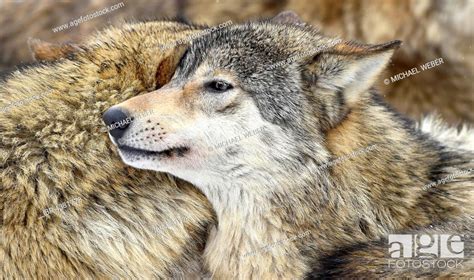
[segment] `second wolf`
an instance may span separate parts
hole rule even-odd
[[[165,84],[171,77],[183,51],[180,46],[163,50],[161,46],[170,44],[200,32],[202,27],[178,22],[160,21],[143,23],[133,23],[106,29],[80,44],[53,45],[38,40],[31,43],[36,58],[54,60],[16,71],[0,83],[0,279],[125,279],[136,278],[181,279],[201,273],[200,256],[206,237],[207,224],[212,223],[212,212],[203,195],[189,185],[163,174],[134,170],[124,165],[113,153],[107,134],[99,131],[103,128],[100,117],[108,107],[137,95],[151,91]]]

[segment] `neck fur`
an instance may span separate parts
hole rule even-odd
[[[418,204],[423,186],[430,181],[429,175],[432,167],[440,162],[439,153],[432,147],[433,141],[420,138],[405,121],[396,118],[391,111],[383,106],[374,104],[353,109],[340,124],[326,134],[326,149],[332,156],[325,162],[315,162],[313,157],[307,162],[285,165],[278,161],[268,162],[268,169],[257,169],[241,177],[228,178],[227,183],[200,187],[212,204],[218,216],[218,228],[207,244],[206,255],[209,267],[215,276],[230,277],[265,277],[269,266],[274,267],[271,276],[287,275],[284,269],[296,273],[292,267],[304,267],[306,255],[298,251],[313,246],[316,252],[330,251],[336,246],[343,246],[345,242],[361,242],[410,226],[431,224],[433,217],[429,209],[412,210]],[[293,239],[309,230],[309,236]],[[247,261],[261,265],[246,265]]]

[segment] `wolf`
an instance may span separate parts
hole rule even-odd
[[[200,31],[204,27],[177,21],[134,22],[117,27],[110,27],[92,36],[82,43],[53,44],[38,40],[30,41],[31,51],[41,62],[9,74],[0,84],[0,279],[13,279],[97,278],[104,279],[154,278],[161,279],[194,279],[201,274],[201,255],[206,238],[208,225],[214,223],[214,214],[207,200],[198,190],[187,183],[165,174],[135,170],[123,164],[110,144],[101,116],[109,107],[137,95],[157,89],[169,81],[184,50],[184,45],[162,50],[160,46],[170,44]]]
[[[205,267],[215,279],[279,279],[377,277],[464,277],[474,275],[472,256],[472,241],[467,234],[473,231],[474,143],[473,130],[466,127],[461,130],[445,128],[432,118],[422,121],[421,128],[389,107],[375,91],[374,82],[389,62],[400,41],[392,41],[375,45],[335,40],[298,21],[295,15],[287,14],[274,20],[235,25],[198,38],[184,53],[170,82],[158,90],[129,99],[110,108],[102,117],[108,125],[151,109],[155,114],[126,123],[119,132],[109,135],[124,162],[134,168],[166,172],[191,183],[204,193],[216,213],[218,224],[208,238],[204,254]],[[451,233],[462,239],[465,247],[463,268],[458,270],[399,268],[388,267],[388,234],[411,232],[429,234]],[[223,139],[233,139],[230,143],[216,148]],[[309,50],[315,50],[313,54],[301,56]]]

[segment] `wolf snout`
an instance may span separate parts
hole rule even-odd
[[[107,129],[111,136],[117,141],[124,135],[126,131],[133,119],[127,111],[122,108],[114,106],[107,110],[103,115],[103,120],[107,127]]]

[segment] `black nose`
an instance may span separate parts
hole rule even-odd
[[[127,112],[122,109],[118,107],[112,107],[105,112],[103,116],[103,120],[107,127],[107,131],[117,140],[118,140],[123,136],[130,124],[133,120],[127,113]]]

